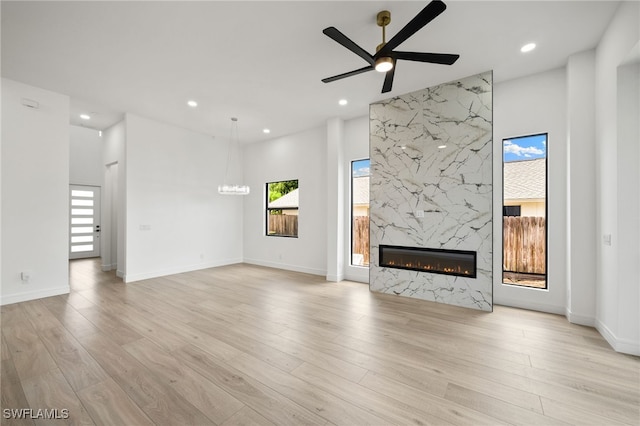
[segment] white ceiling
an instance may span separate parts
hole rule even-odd
[[[321,33],[324,28],[333,25],[372,54],[381,40],[381,32],[374,22],[378,10],[391,10],[392,20],[386,31],[388,40],[429,2],[425,1],[360,1],[344,2],[278,1],[219,1],[57,2],[2,1],[2,76],[71,96],[71,123],[103,130],[129,112],[220,137],[229,137],[231,116],[239,117],[240,142],[260,141],[321,125],[329,118],[338,116],[346,119],[367,114],[371,102],[492,69],[497,82],[563,66],[569,55],[595,47],[619,4],[611,1],[497,1],[447,1],[447,10],[397,49],[407,51],[458,53],[461,57],[455,65],[448,66],[400,61],[391,93],[380,94],[384,76],[374,71],[324,85],[320,79],[365,66],[364,61]],[[529,54],[521,54],[518,48],[533,40],[539,47]],[[89,122],[77,118],[82,111],[93,115]],[[191,98],[200,105],[195,110],[185,104]],[[337,105],[340,98],[348,98],[348,106]],[[263,127],[271,128],[271,135],[262,134]]]

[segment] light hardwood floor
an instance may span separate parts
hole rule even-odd
[[[595,425],[640,424],[640,359],[615,353],[594,329],[570,324],[559,316],[501,307],[491,314],[410,299],[369,293],[367,285],[352,282],[328,283],[320,277],[248,265],[235,265],[158,278],[126,285],[109,273],[100,272],[97,260],[80,260],[70,262],[71,294],[6,306],[1,309],[1,408],[69,409],[71,424],[145,425],[186,424],[248,425],[252,424],[389,425],[393,424],[440,425],[560,424]],[[2,424],[35,424],[32,420],[6,420],[3,412]]]

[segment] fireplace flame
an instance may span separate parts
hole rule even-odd
[[[421,269],[427,271],[439,271],[447,273],[454,273],[458,274],[471,275],[470,271],[462,268],[461,266],[451,267],[443,267],[438,264],[435,265],[431,264],[424,264],[424,265],[420,262],[414,263],[401,260],[397,262],[395,260],[391,260],[382,266],[402,267],[412,269]]]

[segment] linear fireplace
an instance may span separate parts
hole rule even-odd
[[[476,252],[459,250],[437,249],[383,245],[379,245],[379,263],[381,267],[387,267],[458,276],[476,278]]]

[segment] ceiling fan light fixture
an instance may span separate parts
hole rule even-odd
[[[379,72],[386,72],[390,71],[393,67],[393,62],[392,58],[388,57],[381,57],[375,60],[375,70]]]

